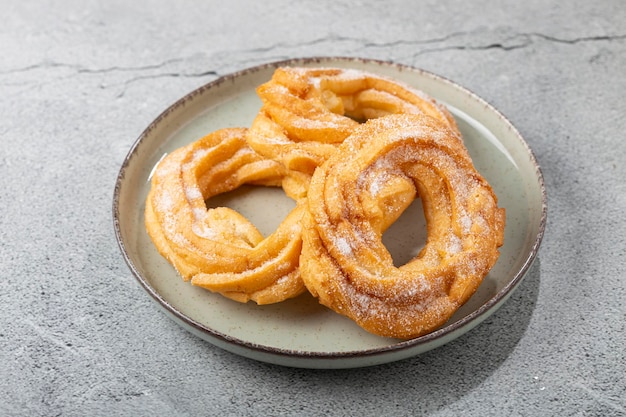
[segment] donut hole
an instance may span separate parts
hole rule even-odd
[[[234,190],[222,193],[207,199],[205,202],[208,209],[220,207],[227,207],[236,211],[248,219],[259,231],[265,238],[273,233],[287,216],[296,206],[295,201],[285,195],[284,191],[278,187],[274,187],[251,185],[243,185]]]
[[[382,242],[391,255],[396,267],[400,267],[415,258],[424,247],[427,240],[427,230],[426,223],[422,201],[418,198],[413,201],[398,218],[382,235]]]
[[[391,92],[383,89],[369,88],[365,80],[360,80],[362,85],[355,89],[343,94],[339,91],[325,90],[321,90],[321,98],[322,102],[329,111],[349,118],[358,123],[363,124],[368,120],[383,117],[390,114],[407,113],[422,113],[420,108],[403,97],[397,96],[400,91]]]
[[[358,99],[362,95],[358,93],[354,95],[342,96],[335,95],[335,93],[329,90],[322,91],[322,99],[326,107],[330,112],[344,116],[360,124],[362,124],[369,120],[381,117],[392,113],[399,110],[395,107],[383,102],[362,102]]]

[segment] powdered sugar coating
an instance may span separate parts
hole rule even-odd
[[[257,154],[248,146],[244,138],[246,130],[233,128],[216,131],[199,140],[181,148],[163,158],[153,172],[151,189],[146,200],[145,218],[147,231],[159,251],[176,269],[185,280],[238,301],[245,302],[251,299],[260,304],[272,303],[296,296],[305,290],[297,267],[301,244],[301,226],[299,222],[304,209],[300,206],[295,209],[271,236],[264,238],[254,225],[234,210],[224,207],[207,208],[205,200],[249,182],[273,185],[284,175],[280,165]]]
[[[446,108],[421,91],[397,80],[355,69],[286,67],[277,69],[270,81],[260,86],[257,91],[264,104],[248,132],[248,143],[259,153],[280,162],[288,169],[287,173],[300,188],[293,193],[302,196],[306,195],[309,180],[314,170],[333,154],[336,149],[358,125],[358,121],[381,117],[388,114],[406,113],[427,115],[439,119],[460,137],[456,123]]]
[[[309,191],[310,222],[305,229],[306,234],[312,233],[317,237],[304,239],[303,257],[315,252],[314,267],[302,274],[306,284],[318,294],[322,303],[354,320],[367,330],[380,335],[405,338],[423,334],[444,323],[452,314],[475,290],[498,257],[498,246],[502,245],[503,215],[488,184],[475,170],[468,153],[459,137],[442,123],[428,117],[413,115],[391,115],[371,121],[360,127],[340,146],[339,151],[317,170],[312,179]],[[381,241],[382,231],[369,216],[376,198],[392,179],[414,183],[423,201],[429,234],[425,247],[416,258],[397,268]],[[320,273],[330,269],[332,273]]]

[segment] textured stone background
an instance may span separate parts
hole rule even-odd
[[[626,415],[626,306],[626,217],[626,144],[626,8],[621,0],[605,1],[376,1],[298,2],[277,0],[212,2],[148,0],[133,1],[8,1],[3,1],[0,44],[0,415],[352,415]],[[250,361],[220,350],[191,335],[166,318],[135,281],[123,261],[114,238],[111,216],[112,190],[120,164],[137,136],[164,108],[189,91],[224,74],[268,61],[313,55],[339,55],[383,59],[424,68],[464,85],[497,107],[516,125],[536,154],[545,174],[550,219],[539,257],[522,286],[497,313],[472,332],[443,347],[412,359],[373,368],[342,371],[314,371],[283,368]]]

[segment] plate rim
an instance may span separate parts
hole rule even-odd
[[[348,362],[358,359],[359,362],[397,352],[407,352],[407,356],[414,350],[456,333],[468,324],[478,325],[501,303],[505,302],[515,289],[519,285],[537,257],[545,232],[547,220],[547,194],[542,170],[533,151],[514,125],[495,107],[467,88],[445,77],[415,66],[384,60],[357,57],[339,56],[314,56],[287,59],[263,63],[223,75],[192,90],[172,103],[155,118],[141,133],[131,146],[120,167],[115,184],[112,203],[113,224],[117,243],[125,262],[133,275],[142,287],[160,307],[180,324],[187,326],[199,337],[215,345],[217,342],[256,353],[256,355],[237,354],[266,362],[285,365],[279,358],[283,358],[287,361],[305,360],[300,364],[287,364],[288,366],[307,367],[317,367],[316,362],[345,360],[350,361],[337,367],[345,368],[356,366]],[[128,253],[122,234],[120,222],[120,197],[126,172],[130,166],[138,148],[154,129],[173,112],[206,91],[228,82],[255,72],[283,66],[308,65],[313,63],[324,64],[357,62],[366,65],[378,65],[396,69],[400,71],[411,71],[448,85],[462,92],[482,105],[496,116],[510,129],[511,133],[524,148],[535,171],[537,184],[541,193],[541,210],[538,230],[530,250],[514,277],[499,291],[478,308],[460,319],[423,336],[390,344],[386,346],[356,350],[324,352],[288,349],[260,344],[239,339],[211,328],[191,318],[176,308],[166,299],[142,276]],[[439,346],[435,344],[421,353]],[[321,366],[325,368],[334,368],[338,366]],[[383,363],[379,361],[371,364]]]

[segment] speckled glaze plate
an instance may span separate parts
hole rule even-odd
[[[494,108],[471,92],[450,81],[419,69],[386,62],[349,58],[308,58],[262,65],[223,77],[188,94],[168,108],[144,131],[132,147],[121,168],[115,187],[113,206],[114,228],[123,256],[140,284],[167,314],[188,331],[223,349],[257,360],[288,366],[311,368],[344,368],[368,366],[404,359],[443,345],[472,329],[500,307],[520,283],[536,255],[543,235],[546,219],[546,198],[542,175],[532,151],[514,127]],[[504,245],[499,260],[472,298],[443,326],[430,334],[406,341],[377,337],[366,332],[349,320],[323,307],[309,294],[274,305],[240,304],[184,282],[167,262],[159,256],[144,230],[143,210],[152,169],[165,154],[219,128],[250,125],[261,104],[254,89],[270,78],[275,68],[282,65],[297,66],[331,66],[358,69],[392,77],[422,90],[449,106],[458,123],[476,166],[492,185],[507,216]],[[266,234],[270,234],[295,204],[280,189],[256,187],[241,189],[210,201],[211,205],[227,205],[240,211]],[[397,263],[404,263],[413,256],[425,242],[425,223],[420,203],[411,206],[382,238]]]

